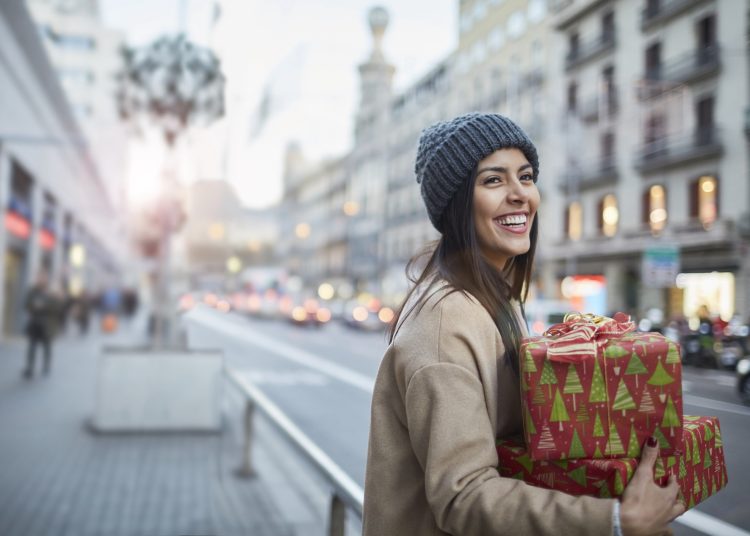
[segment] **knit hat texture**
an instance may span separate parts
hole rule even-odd
[[[425,128],[422,132],[419,141],[415,165],[416,180],[421,186],[421,194],[431,222],[438,231],[442,232],[441,221],[445,209],[463,182],[469,180],[472,172],[481,160],[495,151],[504,148],[516,148],[522,151],[532,166],[535,179],[538,175],[538,156],[534,144],[524,131],[513,121],[502,115],[472,112],[455,118],[449,121],[442,121]]]

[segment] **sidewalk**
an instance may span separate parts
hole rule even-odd
[[[37,356],[37,371],[32,381],[21,378],[25,355],[25,342],[20,339],[0,343],[0,532],[3,536],[215,535],[287,536],[296,532],[285,520],[272,498],[275,494],[262,479],[240,480],[231,473],[239,462],[240,447],[236,442],[237,431],[230,430],[233,419],[226,419],[223,434],[96,435],[89,432],[86,423],[94,408],[97,357],[101,344],[134,344],[143,332],[135,327],[121,329],[116,335],[104,336],[92,332],[87,338],[68,336],[57,340],[54,347],[51,374],[47,377],[40,375],[41,355]]]

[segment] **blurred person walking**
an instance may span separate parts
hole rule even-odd
[[[52,341],[56,332],[60,313],[60,302],[48,289],[47,274],[41,274],[38,278],[36,283],[28,292],[25,304],[28,319],[25,330],[27,337],[27,344],[26,367],[23,372],[23,377],[29,379],[33,377],[37,348],[41,345],[43,353],[43,372],[46,376],[50,371],[52,354]]]
[[[75,321],[77,323],[80,335],[85,335],[88,333],[90,316],[91,301],[87,293],[84,289],[74,301],[72,314]]]
[[[389,345],[380,366],[374,386],[365,484],[363,536],[398,535],[440,535],[483,536],[528,534],[555,536],[561,534],[623,536],[669,533],[668,523],[683,512],[674,475],[663,489],[652,480],[658,442],[650,437],[633,479],[626,488],[622,501],[584,496],[577,497],[499,476],[496,439],[514,436],[522,431],[519,367],[519,344],[526,333],[523,306],[529,286],[539,227],[538,154],[531,140],[514,122],[500,115],[472,113],[433,125],[422,132],[417,151],[415,171],[430,220],[441,236],[435,245],[413,258],[406,269],[414,284],[389,330]]]

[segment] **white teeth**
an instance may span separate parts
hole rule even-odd
[[[510,215],[508,216],[504,216],[497,219],[501,225],[521,225],[527,222],[527,215]]]

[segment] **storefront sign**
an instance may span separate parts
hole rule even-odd
[[[655,288],[670,288],[675,286],[675,282],[680,269],[680,254],[678,246],[664,245],[662,246],[649,247],[644,251],[642,263],[642,281],[645,286]]]
[[[31,226],[28,220],[15,212],[7,211],[5,214],[5,227],[10,233],[22,239],[26,239],[30,236]]]
[[[41,229],[39,233],[39,242],[42,248],[46,250],[50,250],[53,249],[56,241],[55,237],[53,233],[46,229]]]

